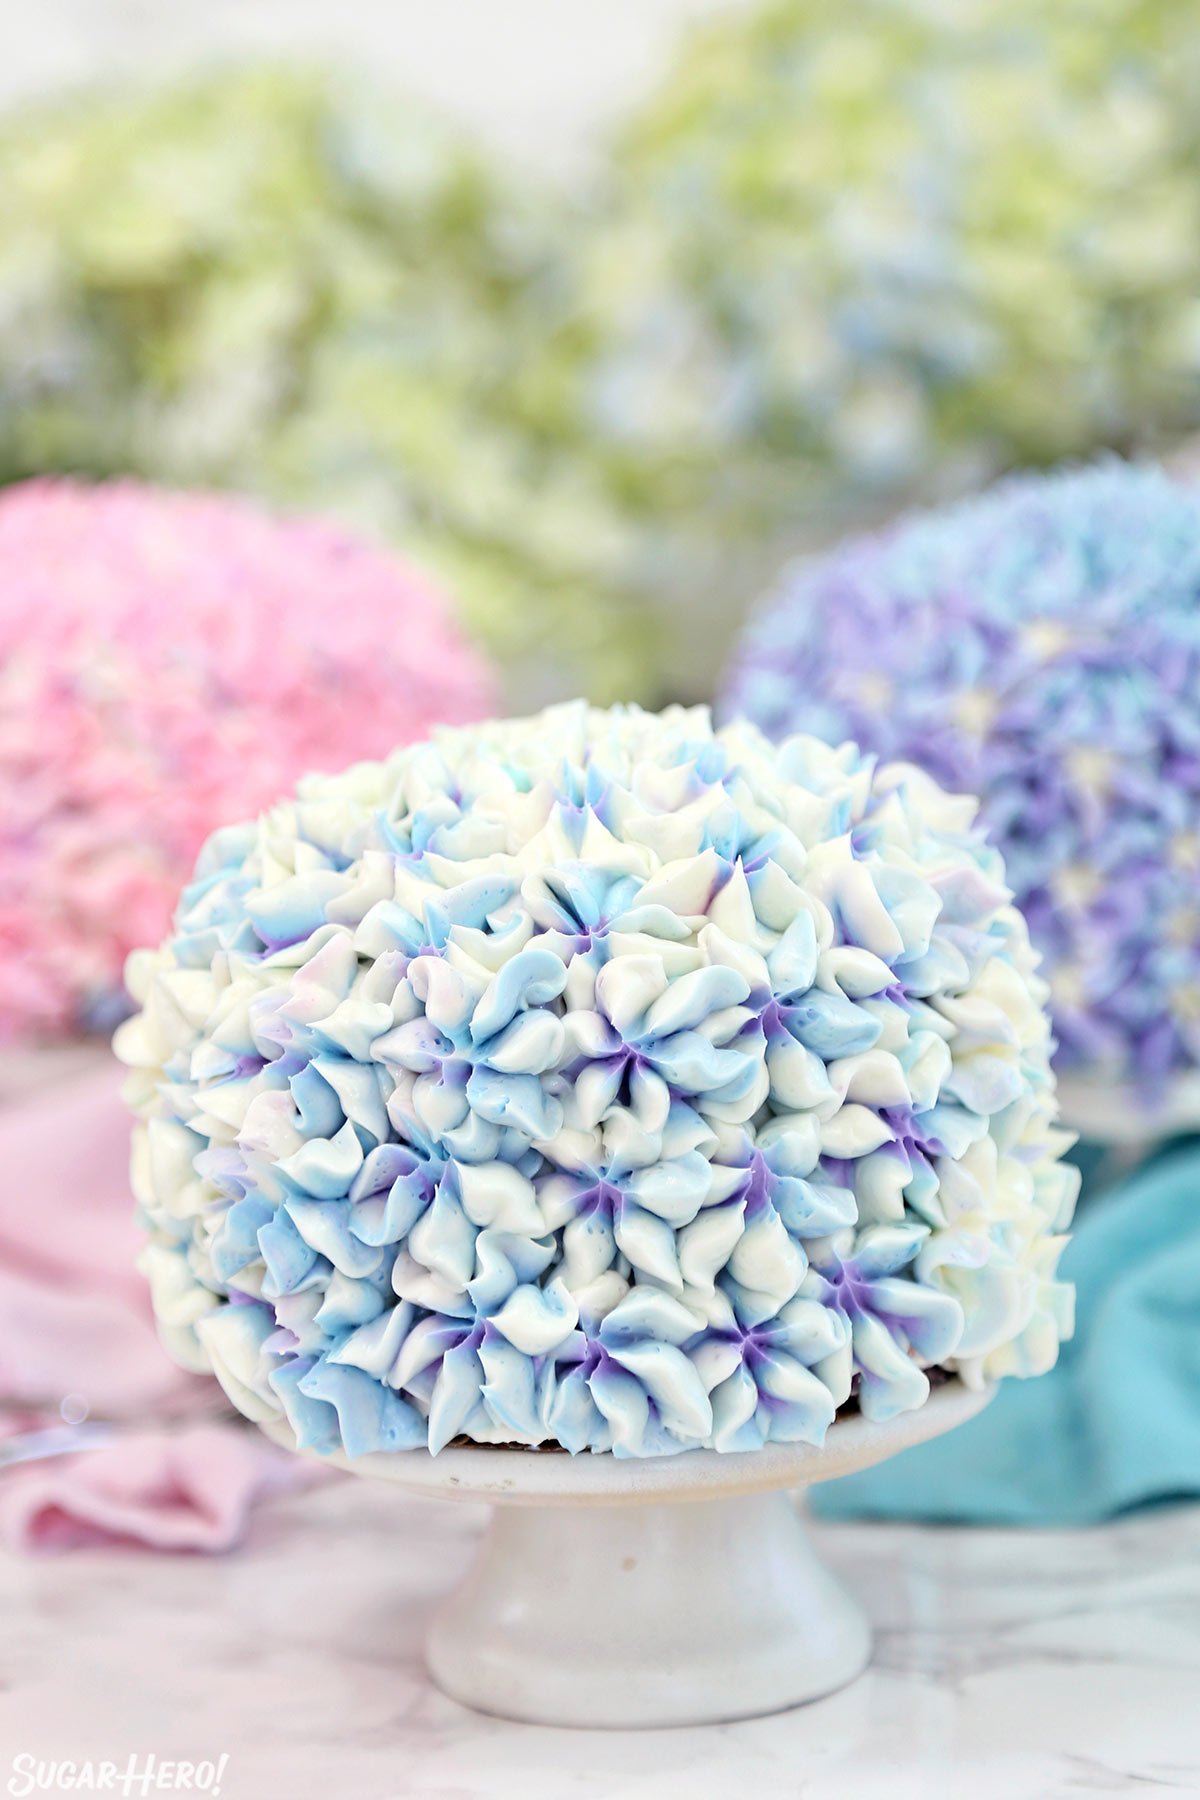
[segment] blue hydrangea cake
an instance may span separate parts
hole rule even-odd
[[[1056,1117],[1044,988],[998,857],[974,825],[974,802],[945,794],[921,772],[796,735],[777,747],[745,723],[714,731],[704,710],[594,712],[579,703],[526,720],[452,730],[335,777],[313,777],[264,817],[211,838],[164,947],[132,958],[129,980],[142,1008],[117,1035],[137,1114],[132,1175],[148,1239],[143,1258],[165,1342],[187,1367],[213,1370],[237,1407],[256,1421],[286,1420],[303,1448],[354,1455],[470,1441],[642,1456],[822,1439],[841,1408],[882,1420],[926,1401],[933,1369],[973,1382],[1048,1369],[1071,1322],[1071,1293],[1054,1276],[1076,1189]]]
[[[1011,478],[977,499],[903,520],[787,570],[744,635],[725,685],[724,707],[779,738],[803,723],[836,741],[850,736],[880,756],[914,759],[937,778],[975,791],[1049,979],[1059,1072],[1074,1121],[1101,1140],[1200,1124],[1200,493],[1156,468],[1109,459],[1088,467]]]

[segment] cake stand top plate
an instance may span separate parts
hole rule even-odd
[[[1153,1107],[1148,1107],[1146,1097],[1134,1084],[1106,1083],[1068,1074],[1058,1076],[1057,1087],[1060,1121],[1065,1127],[1098,1144],[1141,1150],[1157,1139],[1200,1131],[1200,1071],[1176,1075],[1156,1096]]]
[[[992,1397],[994,1388],[970,1390],[955,1379],[934,1390],[922,1408],[876,1423],[857,1413],[834,1421],[822,1448],[801,1444],[771,1444],[758,1451],[723,1453],[702,1449],[665,1457],[618,1458],[608,1453],[571,1455],[559,1450],[473,1446],[447,1448],[434,1457],[424,1448],[351,1458],[340,1452],[317,1458],[320,1462],[437,1498],[524,1505],[568,1504],[605,1506],[665,1501],[709,1501],[780,1488],[804,1486],[855,1472],[952,1429],[974,1417]],[[283,1419],[265,1422],[261,1428],[280,1446],[296,1450],[295,1438]]]

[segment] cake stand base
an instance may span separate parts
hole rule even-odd
[[[436,1617],[428,1641],[427,1662],[438,1687],[469,1706],[501,1716],[557,1725],[619,1727],[682,1725],[735,1719],[776,1711],[827,1693],[858,1676],[870,1657],[870,1630],[864,1613],[815,1555],[790,1496],[775,1492],[698,1503],[595,1508],[508,1508],[496,1510],[474,1568]]]
[[[540,1724],[593,1727],[675,1726],[728,1721],[776,1711],[833,1691],[858,1675],[869,1660],[870,1632],[861,1609],[817,1558],[792,1500],[784,1491],[854,1472],[963,1423],[986,1404],[990,1391],[967,1391],[956,1379],[935,1390],[921,1409],[879,1424],[855,1414],[835,1421],[822,1448],[782,1443],[739,1455],[703,1450],[647,1459],[475,1446],[450,1447],[435,1458],[423,1450],[323,1460],[432,1498],[490,1502],[495,1510],[474,1565],[435,1618],[426,1648],[431,1675],[446,1694],[484,1712]],[[275,1442],[295,1445],[284,1420],[263,1425]]]

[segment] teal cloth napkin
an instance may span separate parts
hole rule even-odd
[[[1172,1497],[1200,1495],[1200,1139],[1172,1148],[1081,1207],[1061,1268],[1077,1286],[1077,1329],[1053,1372],[1037,1380],[1005,1382],[990,1407],[968,1425],[858,1475],[817,1486],[812,1492],[813,1511],[830,1518],[874,1517],[1033,1525],[1074,1525],[1095,1522],[1136,1505]]]

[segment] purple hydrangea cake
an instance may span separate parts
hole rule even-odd
[[[117,1034],[137,1114],[132,1175],[148,1240],[143,1259],[166,1344],[187,1367],[213,1370],[241,1411],[318,1452],[357,1455],[469,1441],[641,1456],[822,1439],[841,1408],[882,1420],[925,1403],[934,1369],[974,1382],[1045,1371],[1071,1325],[1071,1293],[1054,1275],[1075,1195],[1075,1172],[1062,1162],[1044,994],[1025,926],[967,799],[949,797],[925,774],[799,735],[776,747],[749,724],[714,731],[704,710],[595,712],[578,703],[527,720],[451,730],[335,777],[314,777],[264,816],[211,838],[163,948],[134,956],[128,977],[142,1009]]]
[[[1200,496],[1156,469],[1111,461],[1079,471],[1011,479],[978,500],[917,517],[789,570],[748,629],[725,687],[724,711],[749,715],[773,738],[801,728],[919,763],[950,789],[975,791],[1049,979],[1064,1095],[1077,1122],[1101,1138],[1200,1116]]]

